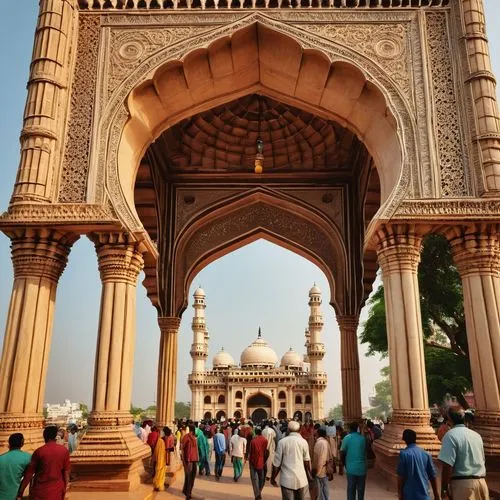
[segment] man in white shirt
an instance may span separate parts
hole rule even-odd
[[[282,495],[282,500],[304,500],[308,489],[308,482],[312,480],[311,472],[309,448],[307,441],[299,434],[300,424],[295,421],[291,421],[288,425],[289,435],[279,441],[274,457],[271,484],[277,487],[276,478],[280,472],[280,483]]]
[[[234,480],[236,483],[241,476],[243,471],[244,459],[246,453],[247,439],[241,435],[245,432],[241,429],[240,429],[239,433],[232,436],[230,442],[230,450],[231,460],[233,465],[234,475]]]

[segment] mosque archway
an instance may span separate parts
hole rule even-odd
[[[287,418],[287,412],[284,410],[280,410],[278,413],[278,419],[281,420],[286,420]]]
[[[258,393],[248,398],[247,404],[248,408],[254,408],[258,407],[271,408],[272,404],[271,399],[270,397],[262,393]]]
[[[268,411],[265,411],[267,410],[263,408],[259,408],[255,410],[251,413],[251,418],[254,424],[259,424],[263,421],[267,419],[269,416]]]

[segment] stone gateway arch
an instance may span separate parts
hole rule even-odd
[[[361,418],[359,368],[356,331],[360,312],[380,265],[384,279],[394,418],[376,447],[377,466],[391,472],[398,454],[402,428],[414,427],[425,449],[435,453],[439,446],[429,423],[417,274],[422,238],[434,231],[447,236],[463,281],[465,314],[477,408],[476,428],[483,435],[490,471],[500,470],[500,121],[480,0],[41,0],[21,140],[20,164],[9,208],[0,218],[0,228],[11,238],[14,282],[0,367],[0,448],[13,431],[23,431],[31,449],[41,444],[42,412],[57,285],[74,241],[87,235],[95,244],[102,288],[94,378],[94,392],[89,429],[73,459],[77,489],[128,491],[139,483],[142,460],[150,451],[130,432],[131,374],[134,353],[136,284],[141,270],[161,331],[158,383],[158,422],[170,423],[174,417],[178,331],[191,280],[206,264],[260,237],[303,255],[323,270],[330,284],[330,302],[336,312],[341,333],[342,394],[346,420]]]

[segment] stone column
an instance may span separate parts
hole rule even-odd
[[[454,259],[461,276],[463,285],[464,305],[468,343],[476,408],[475,428],[483,437],[489,471],[500,472],[500,225],[469,225],[450,229],[447,233],[451,246]]]
[[[41,0],[39,17],[35,36],[32,62],[28,87],[28,93],[24,115],[24,124],[21,136],[21,155],[19,168],[12,198],[12,203],[27,201],[48,202],[53,199],[55,181],[62,156],[62,149],[69,98],[68,83],[71,73],[73,55],[76,50],[76,43],[78,19],[75,0]]]
[[[500,190],[500,117],[498,109],[496,89],[496,81],[492,71],[487,37],[485,27],[485,20],[483,0],[461,0],[462,21],[464,28],[464,37],[468,58],[465,84],[470,87],[473,111],[475,115],[476,125],[475,140],[478,144],[486,183],[486,190],[495,194]]]
[[[341,340],[341,363],[342,385],[343,417],[345,422],[349,422],[360,421],[362,417],[362,411],[360,381],[359,358],[358,352],[357,329],[359,322],[359,315],[349,315],[347,316],[338,316],[337,319],[339,325]]]
[[[177,317],[159,317],[158,321],[161,333],[158,369],[157,413],[156,418],[157,422],[162,426],[168,425],[172,428],[175,416],[175,402],[176,392],[177,370],[178,334],[181,320]]]
[[[77,452],[72,455],[76,480],[73,490],[78,491],[102,490],[115,491],[127,491],[139,485],[143,457],[150,455],[150,449],[139,440],[131,428],[133,420],[130,413],[133,363],[135,344],[136,300],[136,282],[143,265],[141,244],[134,241],[125,233],[99,233],[91,236],[96,248],[102,285],[98,340],[97,344],[94,381],[93,409],[89,417],[89,429],[82,440]]]
[[[0,452],[6,449],[9,435],[15,432],[21,432],[25,435],[26,450],[31,451],[43,444],[42,430],[44,422],[43,411],[46,377],[50,350],[57,285],[60,277],[66,265],[71,246],[78,237],[73,234],[63,234],[51,229],[22,228],[11,232],[11,245],[14,270],[14,281],[7,321],[0,367]]]
[[[402,443],[402,432],[407,427],[416,430],[419,444],[434,455],[440,450],[440,444],[430,424],[423,346],[423,337],[417,275],[422,239],[414,226],[400,225],[384,225],[377,233],[378,242],[377,252],[384,285],[389,356],[391,372],[393,414],[391,424],[386,426],[383,437],[373,445],[377,456],[376,466],[390,478],[394,479],[397,460]]]

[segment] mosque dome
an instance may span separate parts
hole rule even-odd
[[[314,295],[321,294],[321,290],[314,284],[312,288],[311,288],[309,292],[309,296]]]
[[[255,341],[242,352],[240,360],[242,368],[272,368],[276,365],[278,358],[276,354],[269,346],[267,342],[262,338],[260,328],[259,329],[259,336]]]
[[[235,366],[235,363],[231,355],[225,351],[224,352],[224,348],[223,348],[214,356],[213,361],[213,367],[214,369],[219,368],[226,368],[230,367]]]
[[[201,287],[198,287],[195,291],[193,295],[196,299],[197,296],[199,298],[204,297],[202,298],[206,297],[206,295],[204,291]]]
[[[281,359],[280,366],[283,367],[299,367],[302,365],[303,361],[298,353],[295,352],[291,346],[289,350],[289,351],[286,352]]]

